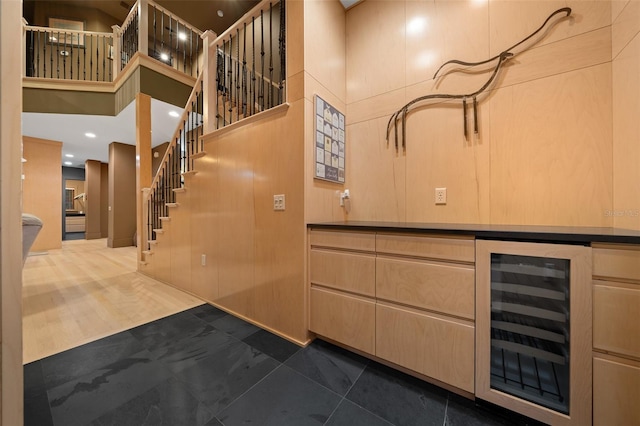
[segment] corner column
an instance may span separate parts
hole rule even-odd
[[[216,51],[216,47],[210,45],[217,37],[216,33],[208,29],[201,37],[203,41],[203,93],[204,97],[203,108],[203,115],[204,119],[203,126],[203,134],[207,134],[215,130],[216,114],[215,110],[217,93],[217,84],[216,80],[217,72],[216,61],[217,63]],[[213,112],[213,116],[209,115]]]
[[[142,236],[146,234],[146,220],[145,209],[143,205],[145,198],[143,193],[143,189],[150,188],[152,181],[152,160],[151,107],[151,97],[139,92],[136,96],[136,206],[137,250],[138,268],[140,267],[140,263],[143,259],[142,251],[147,249],[142,245],[147,240]]]

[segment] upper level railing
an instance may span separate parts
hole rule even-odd
[[[28,77],[67,80],[76,80],[112,82],[133,58],[138,51],[196,79],[202,68],[203,47],[202,32],[157,4],[152,0],[137,0],[121,26],[113,26],[113,33],[107,33],[32,26],[25,25],[24,43],[26,55],[24,75]]]
[[[120,69],[124,68],[136,52],[145,52],[151,57],[195,78],[200,74],[203,47],[201,38],[202,32],[166,9],[151,0],[137,0],[121,27],[115,28],[121,48]]]
[[[113,33],[107,33],[84,31],[73,31],[55,28],[30,26],[25,26],[26,63],[25,76],[30,77],[56,79],[113,82]]]
[[[215,86],[219,92],[215,102],[216,119],[214,129],[218,129],[247,117],[281,104],[285,101],[286,58],[285,40],[286,32],[285,1],[275,2],[263,1],[234,26],[215,39],[210,47],[216,52],[216,61]]]

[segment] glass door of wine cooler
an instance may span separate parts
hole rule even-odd
[[[476,241],[476,396],[544,422],[552,424],[585,424],[582,419],[591,419],[591,378],[590,347],[591,343],[590,248],[581,246],[492,241]]]
[[[491,387],[558,411],[565,414],[569,414],[570,328],[570,290],[569,286],[570,272],[568,260],[529,256],[521,256],[493,253],[491,260]]]

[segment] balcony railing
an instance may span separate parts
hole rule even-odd
[[[239,23],[218,37],[212,44],[216,54],[216,69],[215,78],[218,95],[215,99],[216,120],[214,129],[218,129],[283,103],[285,99],[286,56],[285,51],[285,2],[274,3],[263,1]]]
[[[24,40],[26,55],[24,76],[30,77],[65,80],[76,80],[112,82],[133,58],[138,51],[196,79],[202,68],[203,44],[201,31],[157,4],[152,0],[137,0],[121,26],[113,26],[113,33],[105,33],[86,31],[75,31],[63,29],[25,25]]]
[[[201,37],[203,32],[192,26],[166,9],[151,0],[138,0],[131,9],[129,14],[120,28],[116,28],[121,52],[120,63],[120,70],[122,70],[138,51],[142,52],[175,69],[195,78],[200,74],[203,47]]]
[[[109,82],[113,81],[113,68],[112,64],[114,51],[113,34],[87,31],[72,31],[54,28],[30,26],[25,26],[26,62],[25,76],[30,77],[56,79]]]

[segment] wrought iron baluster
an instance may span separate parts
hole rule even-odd
[[[243,32],[243,51],[242,74],[242,84],[241,82],[242,90],[242,105],[243,117],[246,117],[247,113],[246,111],[247,103],[247,87],[246,62],[247,64],[246,57],[246,40],[247,36],[246,25],[245,21]]]
[[[78,36],[76,50],[77,63],[76,78],[78,81],[80,78],[80,55],[82,51],[80,46],[80,42],[81,38],[82,37],[84,41],[85,34],[83,33],[83,34]]]
[[[269,108],[273,107],[273,68],[274,70],[273,63],[273,52],[272,43],[273,39],[272,24],[273,7],[271,1],[269,4],[269,83],[269,103],[268,101]]]
[[[155,5],[156,4],[152,5],[153,9],[153,50],[154,56],[157,55],[157,35],[156,37],[157,31],[157,16],[156,18],[157,10],[157,9]]]
[[[161,51],[164,52],[164,28],[165,30],[164,22],[164,18],[165,16],[164,11],[161,16]]]
[[[220,46],[216,45],[216,85],[215,108],[215,129],[217,130],[219,127],[219,108],[220,86],[220,58],[219,47]]]
[[[240,104],[241,106],[240,91],[240,45],[239,28],[236,31],[237,34],[236,39],[236,72],[235,76],[236,82],[236,114],[237,121],[241,120],[239,116],[240,114]]]
[[[191,75],[193,76],[193,37],[194,33],[192,29],[189,33],[189,70]]]
[[[93,81],[93,70],[94,72],[93,65],[93,37],[90,36],[90,46],[89,50],[90,64],[89,76],[89,80]]]
[[[255,114],[255,108],[256,96],[255,91],[256,87],[255,86],[256,82],[255,71],[255,17],[252,17],[252,43],[251,47],[252,51],[252,67],[251,65],[252,83],[251,88],[252,94],[251,111],[251,115]]]
[[[100,72],[99,74],[100,68],[100,58],[99,45],[99,41],[100,40],[96,39],[96,81],[100,81]]]
[[[103,56],[102,54],[103,60],[103,81],[106,81],[106,59],[107,55],[106,46],[106,38],[105,36],[101,36],[102,38],[103,44],[102,42],[103,50],[102,48]]]
[[[29,30],[29,36],[30,40],[29,53],[30,68],[28,73],[26,75],[31,77],[34,76],[34,61],[35,57],[34,52],[34,35],[33,31]]]
[[[59,50],[60,44],[60,33],[58,30],[57,34],[56,43],[56,67],[57,77],[55,78],[59,79],[60,77],[60,59],[59,61],[60,54]]]
[[[195,57],[196,65],[196,76],[199,75],[199,59],[198,61],[199,54],[198,56],[199,49],[199,45],[200,37],[196,37],[196,53]],[[204,47],[204,41],[203,43],[203,49]]]
[[[168,48],[169,51],[168,56],[169,56],[168,60],[169,62],[167,63],[171,64],[171,59],[173,44],[172,22],[172,18],[170,14],[169,17],[169,44],[168,42],[169,50]]]
[[[229,62],[229,66],[228,70],[229,76],[229,84],[228,88],[229,96],[229,124],[231,124],[233,120],[232,116],[233,100],[233,74],[232,51],[232,41],[233,39],[230,33],[229,44],[229,56],[228,54]]]
[[[284,82],[286,78],[286,21],[285,0],[280,0],[280,36],[279,41],[280,63],[280,72],[279,93],[279,97],[278,104],[284,103]]]
[[[259,97],[261,105],[261,111],[264,111],[264,65],[264,57],[265,53],[264,48],[264,23],[263,12],[261,9],[260,13],[261,31],[261,75],[260,92]]]
[[[184,42],[183,51],[183,71],[186,75],[186,59],[187,45],[186,40],[187,42],[187,35],[186,37],[187,31],[186,33],[187,29],[185,25],[184,28],[184,36],[182,41]]]

